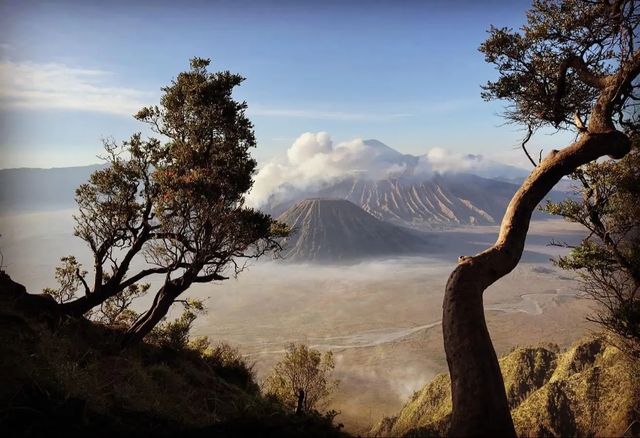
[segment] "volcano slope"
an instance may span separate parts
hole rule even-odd
[[[351,202],[343,199],[331,199],[315,198],[301,201],[279,216],[278,220],[292,227],[292,233],[284,242],[283,256],[286,261],[301,262],[309,261],[325,263],[337,263],[393,255],[412,255],[429,252],[429,243],[427,237],[422,233],[384,222],[376,218]]]

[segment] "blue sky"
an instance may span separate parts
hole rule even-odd
[[[101,147],[100,138],[111,136],[119,141],[144,128],[130,116],[141,105],[157,103],[161,87],[186,67],[191,56],[212,58],[212,69],[229,69],[248,78],[234,95],[247,101],[260,146],[253,153],[261,163],[284,152],[303,132],[327,131],[337,142],[358,138],[375,138],[405,153],[422,154],[433,147],[492,156],[514,163],[525,163],[522,154],[514,149],[523,133],[513,126],[502,126],[499,103],[484,103],[480,97],[480,85],[497,75],[477,49],[490,25],[520,27],[529,3],[517,1],[333,1],[314,2],[294,1],[164,2],[71,2],[5,1],[0,5],[0,167],[54,167],[94,163]]]

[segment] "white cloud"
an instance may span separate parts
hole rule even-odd
[[[39,109],[59,109],[103,112],[130,116],[153,100],[154,94],[134,89],[109,84],[110,72],[100,70],[70,67],[65,64],[0,61],[0,104],[4,106]]]
[[[255,178],[255,183],[248,199],[251,204],[258,206],[265,203],[271,194],[286,196],[297,191],[315,188],[348,175],[357,174],[373,178],[381,178],[404,169],[403,162],[404,156],[388,148],[371,146],[360,139],[335,144],[328,133],[324,132],[313,133],[307,132],[298,137],[287,151],[286,156],[273,159],[262,166]]]
[[[331,152],[332,148],[332,140],[328,133],[324,132],[320,132],[316,134],[312,133],[305,133],[299,137],[287,151],[287,155],[290,163],[294,165],[298,165],[318,154],[326,154]]]
[[[487,160],[481,155],[456,153],[439,147],[435,147],[427,151],[424,155],[420,156],[416,170],[417,175],[423,174],[456,172],[460,173],[469,172],[477,173],[488,169],[495,164]]]
[[[261,167],[256,176],[253,188],[247,199],[250,205],[260,207],[273,197],[281,201],[298,197],[349,176],[357,175],[362,178],[374,180],[386,178],[403,176],[415,178],[427,178],[437,173],[471,173],[488,177],[512,177],[524,175],[522,170],[483,157],[479,155],[455,153],[441,148],[432,148],[419,157],[402,154],[375,140],[367,141],[359,138],[335,144],[328,133],[324,132],[313,133],[307,132],[298,137],[287,151],[285,156],[274,158]]]

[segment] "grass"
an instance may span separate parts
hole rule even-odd
[[[252,368],[245,363],[233,348],[222,344],[213,347],[201,342],[178,350],[146,343],[125,350],[121,348],[121,332],[83,319],[73,319],[25,308],[0,286],[0,430],[11,436],[91,435],[100,436],[154,435],[159,436],[189,435],[226,436],[344,436],[328,419],[320,415],[296,416],[276,401],[263,396],[256,382]]]

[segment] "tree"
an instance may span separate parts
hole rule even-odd
[[[61,265],[55,268],[55,278],[58,283],[58,288],[44,288],[43,293],[52,297],[57,303],[62,304],[68,302],[74,298],[77,292],[83,285],[84,277],[88,272],[84,270],[81,270],[82,266],[73,255],[60,258]]]
[[[569,254],[558,258],[554,261],[560,268],[576,272],[583,292],[599,303],[599,307],[590,319],[612,333],[622,351],[636,359],[640,359],[640,152],[637,143],[630,153],[623,159],[617,162],[591,163],[576,171],[571,177],[579,184],[575,188],[576,198],[557,203],[547,203],[543,210],[559,215],[572,222],[580,224],[589,231],[589,235],[577,246],[570,246],[563,242],[552,243],[571,249]]]
[[[243,271],[246,261],[280,249],[278,239],[288,233],[285,226],[275,221],[271,217],[244,205],[244,196],[252,187],[256,163],[249,153],[249,149],[256,146],[252,125],[245,115],[246,103],[233,100],[231,91],[245,79],[228,71],[213,73],[208,72],[209,59],[193,58],[190,70],[182,73],[163,91],[160,106],[142,108],[135,116],[167,141],[151,138],[144,140],[138,132],[120,146],[109,140],[104,142],[106,167],[93,173],[88,181],[75,192],[80,213],[76,216],[75,234],[87,243],[93,253],[94,269],[92,287],[85,279],[85,274],[76,273],[83,286],[84,295],[62,306],[70,314],[81,315],[119,295],[139,290],[141,280],[154,275],[162,275],[163,281],[156,293],[151,308],[140,316],[129,329],[126,342],[138,342],[162,320],[175,300],[193,284],[224,280]],[[144,268],[131,272],[133,259],[144,260]]]
[[[164,91],[160,106],[143,108],[135,117],[150,125],[153,131],[169,139],[164,156],[153,172],[158,194],[154,207],[155,218],[159,227],[147,253],[147,260],[161,270],[167,271],[164,284],[156,294],[152,307],[138,319],[129,330],[129,342],[140,340],[166,315],[172,303],[193,284],[225,280],[224,274],[228,269],[236,276],[246,265],[238,259],[258,258],[270,251],[280,250],[278,239],[287,235],[287,228],[261,212],[244,206],[244,196],[252,187],[256,163],[249,153],[249,148],[256,146],[252,125],[245,115],[246,103],[232,100],[231,91],[245,79],[229,72],[207,73],[208,60],[196,58],[191,61],[191,70],[180,74]],[[171,278],[171,273],[177,273],[176,278]]]
[[[318,351],[303,344],[291,344],[287,346],[284,358],[276,364],[271,375],[267,379],[265,383],[265,392],[274,396],[298,413],[310,413],[323,403],[335,390],[339,382],[329,376],[335,367],[332,353],[329,351],[322,354]]]
[[[455,436],[482,435],[515,436],[501,372],[486,324],[483,308],[483,294],[486,288],[513,270],[520,261],[532,213],[538,204],[560,179],[586,164],[606,155],[616,159],[622,158],[630,151],[630,139],[622,130],[630,122],[636,110],[640,52],[637,48],[637,35],[640,16],[635,0],[600,1],[586,0],[536,0],[527,16],[527,23],[520,31],[492,28],[489,37],[480,48],[488,62],[497,66],[499,78],[484,85],[484,99],[503,99],[510,103],[505,114],[508,121],[524,125],[528,131],[522,149],[539,128],[550,127],[576,132],[576,141],[560,150],[554,150],[538,162],[531,160],[535,167],[511,200],[503,217],[498,237],[494,245],[477,255],[462,258],[448,279],[443,305],[443,330],[445,351],[451,378],[453,411],[451,421],[451,434]]]

